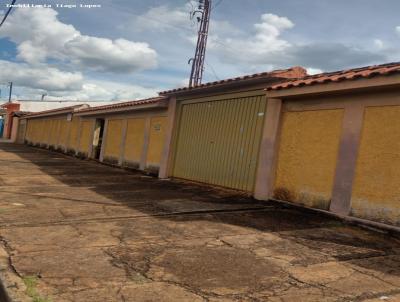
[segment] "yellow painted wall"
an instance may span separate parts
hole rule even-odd
[[[274,194],[276,199],[281,199],[299,203],[312,207],[327,209],[331,198],[334,176],[336,165],[344,110],[340,109],[333,110],[308,111],[294,112],[285,112],[283,115],[283,120],[280,145],[278,158],[277,175]]]
[[[91,142],[92,144],[91,139],[94,121],[92,120],[86,120],[81,122],[80,134],[79,151],[80,152],[86,154],[84,155],[88,155],[89,149]]]
[[[59,132],[59,136],[58,145],[65,148],[67,145],[68,137],[69,133],[69,129],[70,123],[65,117],[64,119],[60,120],[60,126],[59,124],[60,129]]]
[[[50,119],[48,123],[49,123],[48,135],[48,139],[47,141],[48,145],[54,145],[55,135],[56,121],[52,119]]]
[[[40,136],[40,142],[48,145],[50,143],[51,139],[50,139],[53,126],[52,120],[46,119],[44,119],[40,128],[41,128],[39,136]]]
[[[364,122],[355,178],[353,186],[352,201],[352,211],[353,215],[364,218],[379,221],[400,225],[400,106],[388,106],[386,107],[368,107],[365,111]]]
[[[58,119],[51,119],[50,122],[50,129],[49,144],[50,146],[54,146],[54,148],[57,144],[58,139],[59,135],[59,130],[60,120]]]
[[[26,139],[31,142],[37,144],[48,144],[56,147],[60,134],[61,124],[61,119],[48,119],[44,118],[42,119],[35,119],[27,120],[27,126]]]
[[[165,129],[167,121],[167,117],[152,117],[151,120],[151,124],[149,138],[149,144],[147,154],[146,162],[146,166],[151,167],[159,167],[163,150],[165,137]]]
[[[27,120],[26,137],[25,137],[28,142],[32,142],[32,136],[33,124],[33,120]]]
[[[16,139],[16,143],[20,143],[18,144],[24,143],[24,142],[26,135],[26,120],[24,119],[19,118],[17,121],[18,121],[18,125]]]
[[[35,130],[36,128],[37,130],[37,121],[35,120],[28,120],[28,134],[27,132],[28,141],[32,143],[36,143]]]
[[[33,142],[37,144],[37,143],[41,143],[42,137],[42,128],[44,121],[40,120],[34,120],[34,123],[32,131]]]
[[[44,126],[44,120],[39,119],[39,120],[36,119],[31,121],[30,120],[31,124],[30,133],[31,141],[36,144],[40,144],[44,143],[44,133],[43,128],[44,130],[43,124]]]
[[[108,122],[106,138],[106,143],[104,156],[106,157],[110,157],[116,159],[118,159],[120,155],[120,151],[122,134],[122,126],[123,120],[121,119],[116,119],[112,120],[109,120]]]
[[[32,120],[30,121],[31,125],[30,130],[30,134],[31,142],[35,143],[35,144],[39,142],[39,133],[41,124],[39,123],[42,121],[36,120]]]
[[[145,118],[138,118],[136,119],[128,119],[126,139],[125,143],[124,156],[124,160],[131,163],[140,164],[141,157],[142,155],[144,142],[145,122]]]
[[[76,117],[73,117],[71,122],[70,123],[70,132],[68,142],[68,147],[67,145],[68,150],[72,150],[77,151],[77,142],[79,134],[79,130],[80,118]]]
[[[45,137],[43,129],[44,129],[45,124],[45,120],[39,119],[41,120],[37,120],[37,127],[34,128],[34,139],[36,143],[45,143]]]

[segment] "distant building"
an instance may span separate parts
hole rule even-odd
[[[20,109],[20,105],[21,104],[17,103],[8,102],[1,105],[0,106],[0,137],[7,139],[11,138],[11,132],[13,121],[12,116],[13,112],[21,110]]]
[[[82,102],[71,100],[62,100],[58,101],[52,100],[35,100],[23,99],[16,102],[20,104],[20,111],[38,112],[42,111],[53,110],[66,107],[74,106],[83,103],[87,103],[83,101]],[[104,101],[89,101],[93,106],[102,105],[106,105],[112,103],[116,102]]]

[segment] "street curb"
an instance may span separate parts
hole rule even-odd
[[[0,244],[0,302],[31,302],[32,300],[26,293],[26,287],[24,283],[20,277],[14,272],[10,266],[9,259],[9,255],[5,248],[4,248],[3,244]]]

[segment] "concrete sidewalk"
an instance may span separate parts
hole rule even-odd
[[[400,301],[400,241],[393,237],[344,225],[337,221],[320,215],[289,208],[266,202],[258,202],[228,191],[220,191],[195,185],[169,181],[163,181],[88,161],[82,161],[59,154],[14,144],[0,144],[0,234],[3,251],[0,255],[1,272],[8,292],[14,296],[14,301],[24,301],[27,295],[39,301],[233,301]]]

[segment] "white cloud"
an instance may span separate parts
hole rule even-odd
[[[126,101],[137,100],[150,97],[153,97],[157,95],[157,91],[162,90],[157,88],[147,88],[137,85],[122,84],[110,81],[100,81],[87,79],[80,89],[76,90],[62,91],[50,91],[42,89],[16,86],[14,90],[13,97],[14,100],[40,100],[42,94],[46,94],[45,100],[52,101],[68,100],[73,101],[78,101],[83,103],[89,101],[95,105],[99,102],[100,103],[121,102]],[[63,102],[61,107],[67,105]],[[39,109],[34,110],[39,112]]]
[[[263,14],[261,17],[261,22],[254,24],[254,34],[249,36],[236,38],[227,37],[219,41],[213,43],[215,48],[222,53],[226,59],[244,60],[254,64],[265,64],[266,60],[266,57],[277,54],[280,55],[292,46],[289,42],[281,38],[281,34],[286,30],[292,28],[294,25],[292,21],[285,17],[281,17],[273,14]]]
[[[29,89],[31,88],[20,89],[17,100],[38,100],[34,102],[21,102],[21,110],[26,111],[35,111],[33,112],[58,108],[85,103],[89,104],[92,107],[113,103],[133,100],[156,96],[156,90],[133,85],[122,84],[108,81],[87,80],[80,90],[74,91],[58,91],[50,92],[37,89]],[[44,102],[39,101],[42,93],[47,93]],[[67,100],[72,102],[66,102]]]
[[[77,72],[64,72],[54,68],[44,65],[37,65],[33,67],[25,63],[16,63],[0,60],[0,82],[6,82],[11,80],[20,86],[53,91],[59,91],[78,90],[82,89],[82,85],[83,77],[81,73]]]
[[[50,91],[41,89],[23,88],[17,87],[18,91],[15,96],[16,99],[40,99],[41,94],[46,93],[46,100],[61,100],[92,101],[115,102],[121,102],[131,100],[136,100],[156,96],[159,89],[155,88],[154,89],[142,87],[143,86],[135,85],[123,84],[110,81],[101,81],[88,79],[82,84],[81,88],[77,90],[61,91]]]
[[[134,85],[126,84],[110,81],[87,79],[79,72],[64,72],[55,68],[49,67],[44,64],[32,66],[25,63],[16,63],[0,60],[0,82],[4,82],[13,81],[15,89],[13,99],[39,99],[43,92],[47,94],[46,99],[51,100],[79,100],[83,101],[92,100],[117,101],[124,100],[132,100],[156,96],[160,88],[146,88],[139,85]]]
[[[133,42],[128,40],[122,39],[114,40],[83,35],[71,25],[65,24],[59,21],[57,17],[58,13],[52,9],[31,9],[18,9],[10,16],[0,32],[0,37],[7,37],[12,41],[17,44],[18,54],[18,58],[30,64],[39,64],[45,62],[47,58],[62,60],[68,62],[72,62],[76,67],[84,69],[88,68],[96,70],[115,72],[132,72],[140,70],[154,68],[157,64],[157,53],[146,43]]]
[[[69,54],[71,61],[77,65],[88,67],[100,71],[124,72],[128,73],[133,71],[147,69],[156,67],[156,53],[149,48],[148,44],[144,43],[133,42],[123,39],[118,39],[114,41],[109,39],[84,36],[80,36],[68,41],[65,45],[65,51]]]
[[[55,109],[71,106],[73,106],[85,103],[86,102],[51,102],[45,101],[49,98],[45,97],[47,98],[43,101],[37,100],[38,101],[33,101],[25,102],[27,101],[18,102],[21,104],[20,109],[22,111],[36,112]],[[89,103],[90,106],[99,106],[108,104],[113,103],[108,101],[106,102],[101,102]],[[29,98],[20,98],[22,99],[29,100]]]
[[[23,60],[29,63],[38,63],[43,61],[46,57],[59,58],[66,58],[63,52],[65,43],[70,40],[81,35],[72,25],[68,25],[63,23],[58,20],[56,11],[52,9],[27,9],[19,8],[11,15],[3,26],[0,36],[7,37],[12,41],[18,45],[18,57]]]
[[[289,19],[285,17],[281,17],[271,14],[265,14],[260,17],[262,22],[254,25],[256,30],[256,34],[254,38],[249,41],[250,46],[255,48],[256,52],[260,52],[270,51],[268,52],[283,51],[291,44],[287,41],[280,39],[280,35],[284,30],[292,28],[294,25]]]
[[[274,54],[280,55],[291,44],[280,37],[282,32],[295,26],[292,21],[285,17],[281,17],[271,14],[265,14],[261,16],[261,22],[254,24],[254,33],[250,35],[226,20],[219,20],[213,17],[211,21],[207,47],[210,54],[206,55],[209,57],[212,52],[216,53],[223,63],[238,65],[238,61],[247,72],[253,71],[256,72],[260,70],[260,64],[265,64],[265,57]],[[183,39],[190,43],[194,48],[197,42],[197,26],[191,26],[190,25],[190,11],[197,7],[194,0],[193,5],[189,4],[176,7],[172,7],[165,5],[151,8],[143,14],[139,16],[132,22],[125,25],[124,29],[132,28],[136,31],[149,32],[153,32],[159,35],[171,34],[178,35]],[[272,69],[275,66],[271,63],[268,69]],[[196,18],[193,19],[192,25],[197,23]],[[187,52],[189,56],[193,52]]]
[[[178,83],[179,87],[187,87],[189,84],[190,78],[184,78],[186,79],[182,79],[179,83],[179,85]]]
[[[260,70],[261,67],[265,70],[271,70],[277,68],[301,65],[309,68],[311,72],[318,72],[322,70],[326,70],[330,71],[353,66],[359,66],[378,63],[386,60],[386,56],[383,52],[372,51],[368,49],[351,45],[330,42],[301,44],[291,43],[282,37],[284,31],[294,28],[294,23],[287,18],[271,14],[263,14],[261,17],[261,22],[254,24],[254,30],[252,34],[242,35],[234,37],[227,35],[214,43],[212,48],[223,63],[243,66],[247,66],[247,70]]]
[[[385,46],[383,41],[379,39],[374,39],[374,44],[377,49],[379,49],[379,50],[384,48]]]
[[[255,27],[265,34],[269,36],[271,35],[274,36],[279,36],[281,30],[289,29],[293,27],[294,25],[292,21],[285,17],[281,17],[273,14],[263,14],[261,17],[262,23],[256,24],[255,23]]]
[[[137,17],[134,22],[134,29],[138,31],[145,31],[149,30],[159,32],[163,32],[168,31],[172,29],[180,29],[186,27],[190,24],[189,19],[190,4],[174,9],[170,9],[170,7],[166,5],[151,8],[146,12],[144,14]]]
[[[171,31],[179,32],[181,35],[185,35],[186,39],[193,44],[196,44],[197,38],[197,15],[196,13],[190,21],[191,12],[196,9],[197,4],[196,1],[190,1],[184,5],[173,8],[167,5],[163,5],[151,8],[143,14],[136,17],[134,21],[129,23],[124,26],[124,29],[132,28],[136,31],[146,32],[150,31],[158,33],[170,32]],[[216,20],[215,18],[211,18],[210,27],[210,34],[209,39],[210,45],[217,36],[226,34],[235,35],[242,31],[235,27],[230,22],[223,20]]]
[[[120,83],[109,81],[92,80],[88,79],[83,85],[81,90],[72,92],[68,94],[68,98],[75,100],[97,100],[116,101],[133,100],[151,97],[156,96],[159,89],[155,88],[147,88],[137,85],[132,85]],[[66,98],[62,93],[56,93],[51,96],[57,98],[61,97]]]
[[[320,69],[316,68],[306,68],[307,72],[307,74],[312,75],[323,73],[324,72]]]
[[[395,29],[398,34],[400,35],[400,26],[397,26]]]

